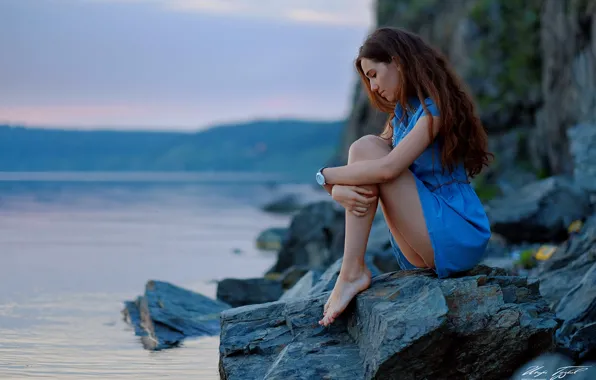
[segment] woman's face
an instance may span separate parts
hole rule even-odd
[[[399,85],[399,81],[398,68],[395,62],[393,61],[389,64],[374,61],[367,58],[363,58],[360,63],[363,72],[369,80],[371,91],[376,92],[383,98],[392,103],[396,103],[396,96]]]

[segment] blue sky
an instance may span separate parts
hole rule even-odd
[[[348,114],[356,76],[353,65],[357,50],[372,26],[372,0],[0,0],[0,122],[37,126],[83,128],[194,130],[220,123],[265,118],[293,117],[330,120],[344,118]]]

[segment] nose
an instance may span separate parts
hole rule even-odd
[[[370,83],[371,91],[373,92],[378,91],[379,87],[374,81],[371,81]]]

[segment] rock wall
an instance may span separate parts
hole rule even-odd
[[[555,172],[571,172],[573,168],[569,156],[569,150],[566,130],[580,123],[587,123],[596,128],[596,0],[545,0],[542,8],[541,19],[542,87],[543,105],[537,115],[537,121],[533,140],[533,162],[537,164],[545,158]]]
[[[378,0],[376,6],[377,26],[389,25],[401,27],[414,31],[448,56],[457,73],[462,77],[474,97],[484,124],[489,133],[496,157],[496,167],[506,171],[511,164],[531,171],[538,177],[573,172],[566,135],[567,129],[580,123],[594,124],[596,105],[596,0],[455,0],[447,2],[440,0]],[[358,83],[355,88],[354,103],[336,160],[345,164],[349,145],[362,135],[379,133],[388,116],[371,108],[362,85]],[[513,161],[505,159],[508,153],[500,151],[500,141],[502,134],[511,139],[511,131],[515,131],[516,149]]]

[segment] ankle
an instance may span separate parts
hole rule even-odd
[[[351,282],[355,281],[361,278],[364,274],[369,275],[370,271],[365,264],[349,270],[344,270],[344,268],[343,267],[340,271],[339,278],[344,281]]]

